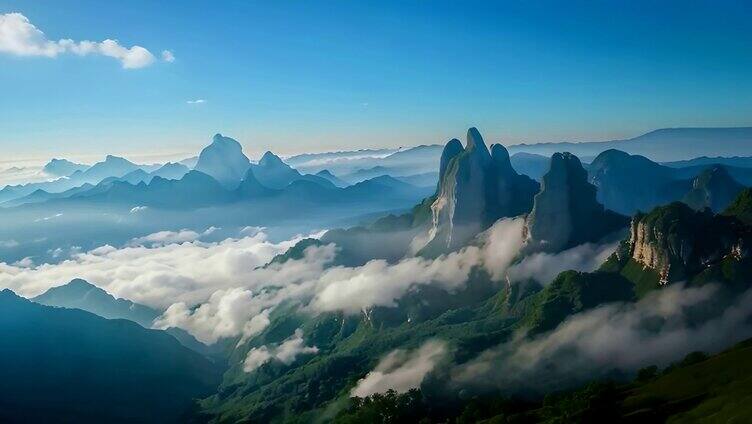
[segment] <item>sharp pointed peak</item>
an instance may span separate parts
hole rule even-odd
[[[259,165],[265,166],[264,165],[280,164],[284,164],[284,163],[281,158],[272,152],[270,151],[266,151],[263,155],[259,161]]]
[[[470,127],[467,132],[466,141],[466,145],[465,150],[469,152],[477,152],[483,156],[486,157],[486,156],[490,157],[490,154],[486,145],[479,131],[474,127]]]
[[[96,287],[96,286],[83,279],[79,278],[74,278],[67,283],[67,285],[71,286],[92,287]]]

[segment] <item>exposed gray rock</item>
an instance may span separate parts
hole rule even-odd
[[[533,208],[527,219],[526,227],[527,249],[531,251],[558,252],[586,242],[594,242],[615,231],[626,226],[628,222],[627,218],[604,208],[596,199],[596,187],[587,182],[587,174],[578,158],[570,153],[555,153],[552,157],[549,171],[544,175],[541,190],[535,197]]]
[[[533,196],[538,191],[538,183],[526,176],[517,174],[512,167],[506,149],[500,145],[493,145],[490,153],[478,129],[470,128],[467,133],[466,147],[462,147],[458,140],[454,139],[448,142],[441,156],[439,185],[436,199],[431,207],[433,220],[426,242],[420,250],[421,255],[433,256],[462,247],[471,239],[494,223],[497,219],[524,214],[531,209]]]

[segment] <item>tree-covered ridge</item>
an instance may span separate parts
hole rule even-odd
[[[752,419],[752,408],[747,401],[752,385],[752,340],[747,340],[730,349],[710,357],[700,352],[694,352],[661,371],[655,366],[644,367],[632,382],[624,384],[611,381],[592,382],[577,390],[553,393],[540,400],[527,400],[496,396],[482,396],[438,402],[431,399],[431,394],[415,390],[400,394],[392,392],[361,398],[352,398],[347,407],[336,416],[335,423],[487,423],[599,423],[604,422],[627,423],[646,422],[650,423],[713,422],[746,422]]]

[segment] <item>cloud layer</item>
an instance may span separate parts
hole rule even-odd
[[[278,345],[270,347],[265,345],[258,348],[254,348],[249,351],[244,361],[243,370],[248,373],[253,372],[265,363],[275,360],[287,365],[291,365],[300,355],[318,353],[318,348],[314,346],[306,346],[303,337],[303,330],[297,329],[293,335]]]
[[[574,270],[584,272],[590,272],[596,269],[605,262],[608,257],[617,249],[618,242],[601,244],[586,243],[556,254],[540,252],[527,256],[509,268],[508,273],[511,281],[520,281],[528,279],[533,279],[544,285],[549,283],[561,272],[567,270]]]
[[[0,287],[9,288],[24,296],[35,296],[54,286],[64,284],[75,278],[82,278],[101,287],[114,295],[157,308],[166,308],[175,303],[183,302],[191,306],[208,301],[215,291],[236,288],[253,288],[262,282],[275,283],[280,278],[288,280],[293,278],[287,274],[275,275],[272,270],[254,270],[296,243],[299,238],[276,243],[270,242],[262,232],[237,239],[229,238],[220,242],[209,243],[193,238],[195,234],[177,233],[145,236],[150,245],[131,245],[119,249],[107,245],[85,252],[73,253],[70,258],[57,264],[41,264],[24,267],[0,263]],[[174,237],[184,237],[185,242],[177,242]],[[297,272],[292,265],[288,272]]]
[[[156,325],[161,328],[172,326],[185,329],[201,340],[211,343],[222,337],[251,336],[268,324],[267,311],[284,301],[300,302],[311,313],[340,311],[353,315],[373,306],[392,306],[409,291],[423,285],[436,285],[451,292],[463,288],[473,267],[481,266],[496,274],[508,268],[522,244],[522,219],[499,221],[481,237],[479,244],[436,259],[406,258],[394,264],[381,260],[374,260],[358,267],[330,266],[336,255],[336,245],[312,246],[306,249],[302,258],[264,266],[276,255],[283,253],[301,238],[296,238],[280,243],[270,243],[262,231],[244,231],[245,237],[212,243],[201,242],[201,237],[212,231],[200,232],[189,230],[159,232],[132,240],[129,245],[120,249],[106,245],[87,252],[74,252],[70,259],[57,264],[0,264],[0,287],[7,287],[25,296],[34,296],[55,285],[63,284],[74,278],[82,278],[105,289],[116,296],[165,310]]]
[[[88,41],[76,41],[69,39],[49,40],[44,33],[31,23],[27,17],[20,13],[10,13],[0,15],[0,52],[21,56],[37,56],[54,58],[61,54],[72,53],[80,56],[93,55],[101,55],[117,59],[125,69],[136,69],[148,66],[155,62],[155,56],[147,49],[137,45],[126,47],[120,44],[117,40],[109,39],[100,42]],[[162,55],[164,60],[170,62],[174,61],[174,57],[171,52],[165,51]]]
[[[411,352],[399,349],[393,351],[382,358],[376,368],[359,381],[355,388],[351,392],[352,397],[365,397],[377,393],[383,393],[389,390],[394,390],[398,392],[406,392],[411,389],[418,388],[428,373],[432,371],[439,362],[446,357],[448,350],[445,342],[433,340],[425,343],[419,348]]]
[[[692,351],[715,352],[752,335],[752,291],[746,292],[727,308],[719,309],[725,302],[713,302],[723,294],[719,285],[708,285],[697,288],[685,288],[679,283],[653,293],[637,303],[625,303],[608,304],[593,310],[572,316],[551,332],[531,339],[521,336],[511,342],[487,351],[454,371],[453,381],[460,386],[488,386],[510,392],[530,391],[542,393],[569,387],[616,372],[629,374],[642,367],[650,365],[664,366]]]

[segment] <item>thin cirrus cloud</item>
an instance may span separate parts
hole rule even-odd
[[[28,18],[20,13],[8,13],[0,15],[0,53],[29,57],[42,57],[55,58],[60,55],[71,53],[81,56],[94,55],[100,55],[113,58],[119,61],[124,69],[135,69],[147,67],[155,62],[156,58],[150,51],[143,47],[137,45],[126,47],[120,44],[117,40],[109,39],[99,42],[85,40],[77,41],[71,39],[49,40],[43,32],[30,22]],[[162,59],[167,62],[175,61],[174,55],[168,49],[162,52]]]
[[[167,62],[171,63],[175,61],[175,57],[172,51],[168,50],[163,50],[161,54],[163,60]]]
[[[193,100],[187,100],[186,103],[190,105],[194,105],[206,103],[206,100],[204,99],[197,99]]]

